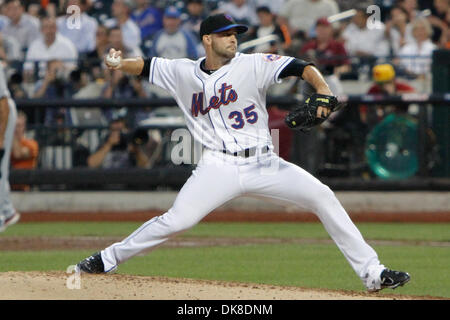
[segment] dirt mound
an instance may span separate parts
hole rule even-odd
[[[29,300],[39,299],[50,300],[70,300],[74,299],[93,300],[125,300],[129,299],[136,300],[267,300],[320,300],[381,299],[411,299],[411,297],[401,296],[388,296],[380,294],[370,294],[325,290],[253,284],[233,283],[228,282],[182,279],[173,279],[158,277],[149,277],[112,274],[113,275],[88,275],[84,274],[78,279],[75,274],[59,272],[6,272],[0,274],[0,301],[9,299],[20,300],[24,299]]]

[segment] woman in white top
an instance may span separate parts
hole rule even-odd
[[[414,40],[401,48],[399,52],[400,63],[410,74],[422,77],[429,73],[430,73],[432,58],[432,53],[436,48],[436,47],[431,40],[432,30],[430,23],[424,18],[417,18],[412,23],[412,31]]]
[[[397,56],[401,48],[408,43],[414,41],[412,33],[412,26],[409,22],[408,13],[404,8],[397,6],[391,9],[390,14],[390,20],[386,22],[386,27],[385,32],[390,44],[391,53],[395,56]]]

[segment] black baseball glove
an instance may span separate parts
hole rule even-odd
[[[304,132],[309,131],[313,127],[321,124],[330,116],[332,111],[337,111],[341,106],[335,96],[318,94],[314,93],[302,104],[289,113],[285,118],[285,122],[290,129],[296,130],[300,130]],[[328,115],[322,114],[321,117],[317,117],[317,110],[319,106],[327,108],[331,111]]]

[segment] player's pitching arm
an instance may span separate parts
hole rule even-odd
[[[333,96],[333,94],[325,80],[319,70],[315,67],[311,65],[307,65],[303,71],[302,78],[310,84],[316,91],[316,93]],[[317,110],[317,117],[321,118],[323,115],[328,116],[331,111],[329,108],[319,106]]]
[[[104,60],[107,67],[112,70],[120,70],[128,74],[133,75],[141,75],[145,63],[143,58],[141,57],[123,59],[121,50],[117,51],[115,49],[111,48],[108,55],[106,55]]]

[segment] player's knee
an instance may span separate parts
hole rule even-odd
[[[166,218],[166,222],[171,234],[174,234],[182,232],[191,228],[199,222],[190,215],[177,214],[177,212],[173,211],[169,211]]]
[[[318,188],[318,189],[315,194],[313,204],[313,209],[318,210],[335,202],[337,199],[334,192],[327,186],[323,184]]]

